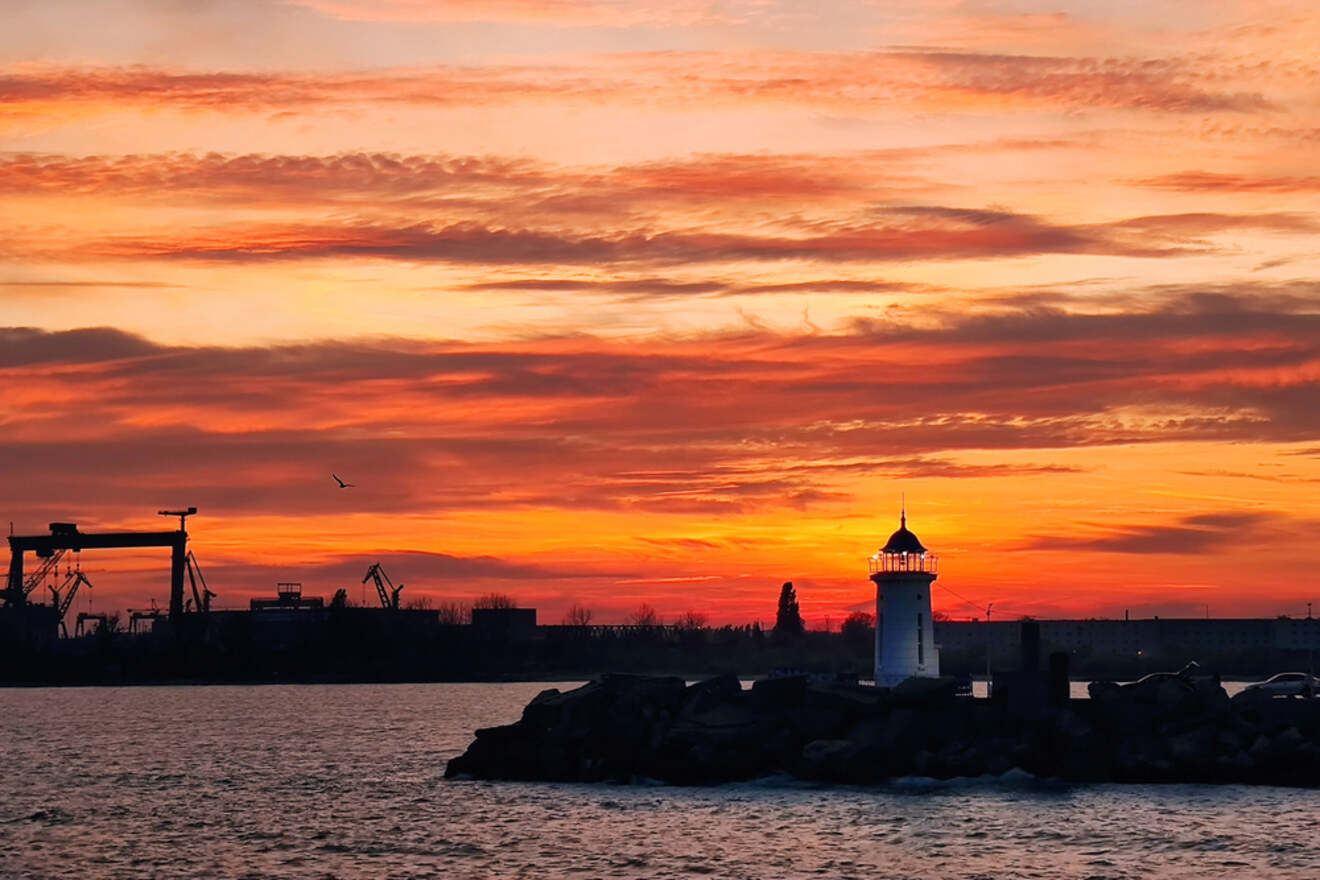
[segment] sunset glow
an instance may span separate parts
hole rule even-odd
[[[625,0],[224,0],[204,4],[18,1],[7,5],[0,46],[0,496],[18,534],[64,519],[85,529],[165,527],[155,510],[196,504],[188,530],[221,607],[240,607],[289,579],[326,598],[381,560],[410,597],[455,602],[504,591],[555,624],[575,602],[616,623],[645,601],[669,618],[695,608],[717,623],[773,619],[779,583],[791,579],[813,627],[874,603],[866,560],[896,527],[903,492],[912,529],[941,558],[933,605],[953,616],[1123,616],[1305,616],[1320,550],[1320,170],[1320,15],[1311,2],[1107,3]],[[98,610],[164,604],[169,582],[165,552],[83,553]]]

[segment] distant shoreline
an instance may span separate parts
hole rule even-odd
[[[303,677],[263,680],[217,679],[191,679],[187,678],[162,680],[140,679],[117,681],[96,680],[59,682],[0,682],[0,689],[119,687],[137,688],[144,687],[267,686],[292,685],[404,685],[427,684],[576,684],[588,682],[600,676],[602,672],[587,672],[580,675],[557,674],[542,676],[445,679],[428,678],[361,679],[357,678]],[[709,673],[654,672],[645,675],[676,677],[691,683],[714,677]],[[1261,677],[1231,675],[1219,677],[1225,683],[1243,684],[1259,681]],[[1092,677],[1070,677],[1073,684],[1113,680],[1123,684],[1126,680]],[[738,676],[742,682],[753,682],[769,677],[764,675]],[[985,682],[985,675],[971,676],[975,683]]]

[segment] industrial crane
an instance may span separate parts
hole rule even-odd
[[[93,586],[81,569],[69,571],[61,587],[47,586],[52,594],[52,604],[55,608],[58,616],[60,628],[65,638],[69,637],[64,619],[68,611],[72,606],[80,585],[85,585],[91,590]]]
[[[130,615],[130,633],[136,634],[140,621],[152,621],[153,625],[155,621],[161,617],[162,611],[157,607],[155,598],[150,599],[151,609],[141,610],[129,609]]]
[[[22,592],[25,597],[31,594],[35,588],[48,577],[58,577],[57,567],[66,550],[62,548],[55,551],[53,555],[43,561],[37,569],[24,583],[22,587]]]
[[[196,509],[191,507],[183,510],[161,511],[162,515],[180,518],[180,527],[177,531],[89,533],[79,531],[75,523],[63,522],[50,523],[50,534],[24,535],[9,535],[10,561],[4,589],[0,591],[0,599],[5,605],[21,607],[26,604],[28,592],[35,588],[56,555],[69,550],[77,553],[89,549],[163,547],[171,549],[169,614],[172,622],[178,624],[184,612],[184,588],[188,535],[185,529],[186,518],[196,513]],[[27,553],[34,553],[41,562],[36,580],[25,576],[24,559]]]
[[[211,601],[217,594],[209,590],[208,586],[192,551],[189,551],[186,557],[186,569],[194,600],[194,608],[203,613],[209,613]],[[201,585],[200,592],[198,587],[199,581]]]
[[[397,610],[399,606],[399,597],[404,585],[400,584],[396,587],[392,583],[379,562],[369,567],[362,581],[364,585],[368,580],[374,580],[382,607],[387,610]]]
[[[108,625],[109,619],[109,614],[102,612],[97,613],[87,612],[80,612],[76,620],[75,637],[81,637],[86,633],[91,631],[86,627],[87,621],[94,621],[98,623],[98,630],[103,632]]]

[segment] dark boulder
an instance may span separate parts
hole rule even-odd
[[[869,687],[853,684],[824,683],[808,682],[803,699],[803,706],[809,710],[823,709],[839,714],[848,722],[853,722],[866,718],[878,717],[886,712],[890,705],[890,689]]]
[[[1029,712],[1007,700],[976,700],[955,696],[953,679],[912,679],[891,690],[810,682],[802,677],[766,679],[745,692],[734,675],[721,676],[688,686],[676,678],[611,674],[565,693],[551,688],[534,697],[515,724],[481,729],[466,752],[448,763],[446,777],[630,782],[646,778],[677,784],[712,784],[783,772],[809,779],[846,783],[868,783],[905,775],[947,777],[1001,774],[1016,766],[1035,775],[1077,781],[1162,782],[1236,782],[1320,786],[1320,700],[1269,699],[1256,695],[1229,700],[1216,680],[1184,673],[1149,676],[1131,685],[1094,682],[1090,700],[1032,701]]]
[[[807,743],[802,750],[802,758],[799,774],[808,778],[830,781],[849,782],[858,780],[858,762],[865,749],[862,745],[847,739],[818,739]]]
[[[936,678],[918,677],[910,677],[893,688],[889,691],[895,706],[917,708],[925,708],[935,705],[952,703],[956,696],[958,680],[950,675]]]
[[[759,680],[754,682],[749,695],[750,703],[758,709],[768,711],[781,711],[800,707],[804,701],[807,689],[807,681],[805,676],[789,676]]]
[[[741,682],[735,674],[729,673],[701,681],[688,686],[685,691],[683,709],[684,713],[705,711],[723,702],[739,698],[742,694]]]

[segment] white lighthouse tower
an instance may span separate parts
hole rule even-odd
[[[870,557],[870,578],[876,585],[876,623],[875,678],[877,686],[893,686],[910,677],[939,677],[938,649],[934,641],[931,598],[931,586],[937,575],[937,557],[927,551],[915,534],[907,529],[904,509],[900,519],[900,528],[892,534],[878,553]]]

